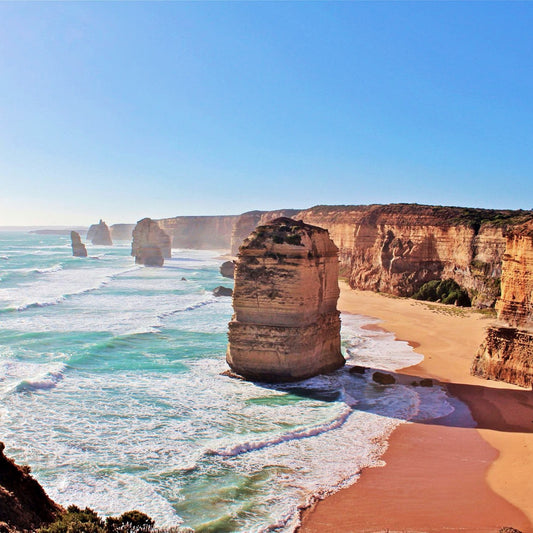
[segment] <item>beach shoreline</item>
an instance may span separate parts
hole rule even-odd
[[[485,380],[469,375],[470,364],[492,320],[490,316],[474,311],[382,295],[372,292],[351,290],[346,283],[341,283],[340,310],[345,313],[357,314],[379,319],[380,323],[368,325],[367,329],[383,328],[411,345],[414,351],[425,357],[420,363],[397,371],[414,379],[428,378],[445,387],[451,397],[459,400],[459,405],[466,406],[477,427],[470,427],[456,414],[426,423],[402,423],[391,435],[383,459],[385,467],[363,469],[357,483],[313,504],[302,511],[299,532],[313,533],[365,531],[498,531],[503,527],[512,527],[524,532],[533,532],[533,503],[529,497],[533,492],[533,393],[529,390],[504,383]]]

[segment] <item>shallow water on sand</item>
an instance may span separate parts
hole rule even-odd
[[[10,456],[29,465],[52,499],[63,505],[89,506],[107,516],[135,508],[150,514],[159,526],[185,525],[200,531],[291,531],[297,523],[299,506],[355,481],[362,467],[379,464],[389,434],[401,421],[440,417],[454,410],[442,389],[423,389],[400,385],[380,387],[366,375],[349,374],[348,367],[355,364],[392,371],[419,362],[421,357],[388,333],[361,329],[373,320],[348,314],[342,317],[343,348],[349,366],[332,374],[289,385],[270,386],[234,380],[220,374],[225,370],[226,327],[232,313],[231,299],[212,297],[214,287],[233,283],[219,275],[217,252],[176,250],[162,269],[134,266],[128,242],[108,247],[87,246],[89,258],[72,258],[69,237],[0,232],[0,433]]]

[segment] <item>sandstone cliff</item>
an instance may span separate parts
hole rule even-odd
[[[137,223],[132,233],[133,238],[131,255],[135,257],[136,264],[143,264],[149,266],[162,266],[165,258],[171,258],[171,247],[170,238],[159,226],[157,222],[149,218],[144,218]]]
[[[172,218],[160,219],[157,221],[161,229],[171,237],[171,244],[173,248],[206,249],[229,250],[231,243],[231,237],[233,226],[239,216],[181,216]]]
[[[356,206],[318,206],[305,210],[251,211],[238,216],[178,217],[159,221],[160,226],[172,237],[174,247],[230,250],[235,256],[243,240],[254,228],[280,216],[288,216],[327,229],[339,250],[341,275],[347,278],[352,288],[384,292],[404,296],[412,296],[426,281],[451,278],[467,290],[474,306],[481,307],[492,306],[499,295],[502,259],[506,244],[505,232],[510,228],[533,218],[532,211],[493,210],[408,204]]]
[[[522,225],[509,229],[506,241],[506,249],[503,258],[502,293],[497,305],[499,319],[505,326],[494,325],[488,329],[487,335],[474,360],[471,373],[486,378],[504,381],[527,387],[533,383],[533,220]]]
[[[112,242],[109,229],[107,225],[104,221],[100,219],[99,223],[91,225],[87,233],[87,240],[91,241],[93,245],[112,245]]]
[[[110,231],[111,237],[113,241],[120,240],[124,240],[131,241],[132,237],[132,232],[135,227],[135,224],[130,224],[121,223],[117,224],[110,225]]]
[[[340,320],[336,305],[339,294],[338,281],[338,250],[324,229],[285,218],[279,218],[266,225],[260,226],[245,240],[240,249],[235,270],[235,286],[233,294],[234,315],[229,325],[227,360],[232,370],[247,378],[271,382],[297,380],[337,369],[345,363],[340,351]]]
[[[402,204],[354,206],[318,206],[301,212],[295,216],[307,222],[327,228],[340,251],[341,273],[346,276],[352,288],[388,293],[401,296],[410,296],[429,280],[451,278],[468,291],[474,305],[484,307],[493,305],[499,293],[502,258],[506,243],[504,233],[508,227],[533,216],[532,212],[508,211]]]
[[[29,469],[25,467],[20,467],[3,454],[4,444],[0,442],[0,528],[4,531],[34,531],[38,528],[53,521],[63,512],[62,508],[49,499],[41,486],[29,473]]]
[[[72,248],[73,256],[78,257],[87,257],[87,251],[85,245],[81,241],[80,234],[72,230],[70,234],[71,238],[71,244]]]

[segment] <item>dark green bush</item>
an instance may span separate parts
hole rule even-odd
[[[82,510],[74,505],[70,505],[65,513],[54,522],[48,526],[39,530],[40,533],[105,533],[104,524],[103,520],[99,517],[95,511],[87,507]]]
[[[89,508],[82,510],[72,504],[63,515],[47,527],[38,530],[39,533],[151,533],[154,529],[154,522],[148,515],[136,510],[125,512],[119,517],[108,517],[105,522],[99,517],[95,511]]]
[[[137,510],[134,510],[123,513],[120,517],[108,517],[106,520],[106,532],[109,533],[149,533],[153,530],[154,522],[149,516]]]
[[[445,304],[455,304],[457,301],[457,305],[464,307],[471,307],[471,302],[467,292],[462,288],[452,279],[447,279],[445,280],[433,280],[424,284],[413,296],[415,299],[429,301],[439,301]]]

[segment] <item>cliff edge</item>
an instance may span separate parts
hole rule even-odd
[[[64,511],[61,507],[49,499],[42,487],[29,473],[29,468],[16,465],[14,461],[4,455],[4,444],[0,442],[0,530],[9,532],[34,531],[40,527],[53,521]]]
[[[272,382],[299,380],[334,370],[345,364],[340,349],[340,320],[336,305],[339,294],[338,281],[338,249],[329,237],[327,230],[287,218],[279,218],[266,225],[259,226],[241,245],[235,268],[235,286],[233,296],[234,316],[229,324],[227,361],[232,370],[248,379]]]

